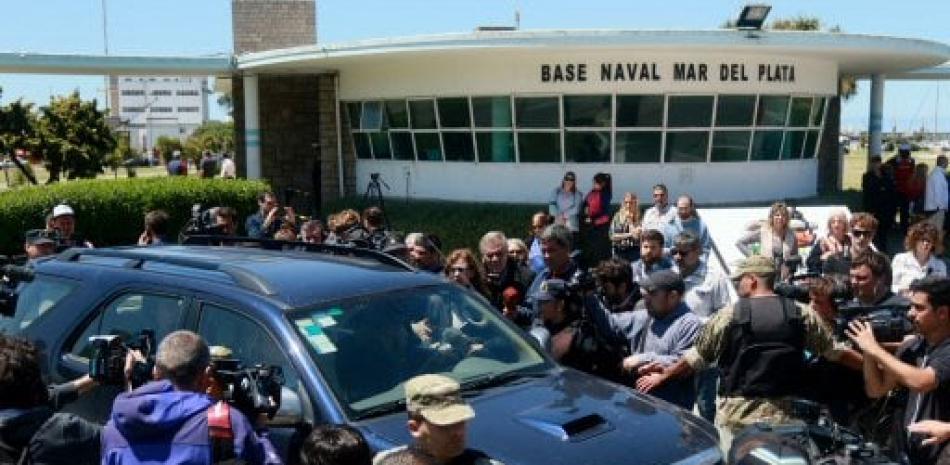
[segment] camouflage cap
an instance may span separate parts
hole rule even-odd
[[[422,416],[425,420],[433,424],[442,426],[454,424],[470,420],[474,417],[474,410],[460,397],[460,385],[454,380],[442,375],[427,374],[414,377],[405,383],[407,409],[410,414]]]
[[[733,279],[737,279],[746,274],[752,274],[760,276],[767,275],[774,275],[776,271],[775,265],[773,260],[761,255],[752,255],[739,262],[735,267],[730,277]]]

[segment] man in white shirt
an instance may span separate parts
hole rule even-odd
[[[231,158],[229,154],[225,153],[222,156],[221,164],[220,177],[224,179],[232,179],[236,178],[236,167],[234,162]]]
[[[925,212],[930,214],[928,221],[940,230],[943,230],[944,218],[948,205],[948,187],[946,175],[946,171],[948,160],[946,156],[941,155],[936,158],[936,165],[930,174],[927,180],[924,207]]]
[[[651,230],[655,230],[667,235],[667,227],[676,214],[676,210],[668,203],[668,188],[663,184],[658,184],[653,187],[652,197],[654,205],[645,211],[642,221],[642,228],[644,231]]]

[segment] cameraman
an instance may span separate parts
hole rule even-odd
[[[925,443],[925,438],[908,431],[909,424],[925,420],[950,421],[950,281],[946,278],[927,277],[912,283],[910,287],[910,310],[908,314],[913,323],[916,335],[900,345],[896,354],[892,355],[877,342],[870,325],[866,322],[858,320],[852,321],[847,332],[848,336],[864,353],[864,376],[868,397],[879,398],[884,396],[899,386],[909,392],[898,439],[911,464],[927,464],[938,463],[944,444]]]
[[[132,391],[120,394],[115,400],[110,420],[103,430],[102,449],[102,464],[157,462],[209,464],[232,458],[251,464],[277,464],[281,462],[267,436],[263,418],[256,418],[253,426],[243,413],[234,408],[228,408],[229,427],[224,427],[230,435],[230,447],[219,452],[225,457],[216,456],[220,442],[211,441],[209,424],[214,419],[208,418],[226,409],[219,408],[214,399],[205,393],[214,383],[209,348],[199,335],[181,329],[166,336],[159,345],[156,354],[154,376],[162,379],[150,382]]]
[[[850,282],[855,304],[862,306],[905,306],[909,303],[907,299],[892,292],[891,287],[892,276],[890,264],[886,256],[878,252],[868,250],[853,257],[850,264]]]
[[[47,387],[42,380],[40,372],[40,354],[36,347],[27,341],[0,335],[0,463],[85,464],[99,464],[100,427],[72,414],[55,412],[60,408],[93,388],[97,384],[87,376],[62,385]]]
[[[214,223],[214,227],[218,235],[225,236],[235,236],[237,233],[237,211],[232,207],[222,206],[220,207],[215,207],[212,214]]]
[[[245,224],[248,237],[261,239],[272,238],[282,227],[285,222],[292,226],[296,227],[296,217],[293,208],[289,206],[281,208],[276,195],[272,192],[265,192],[258,195],[257,201],[259,206],[259,211],[249,216],[246,220]]]

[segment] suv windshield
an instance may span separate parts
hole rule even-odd
[[[17,290],[17,297],[15,313],[11,318],[0,318],[0,333],[16,334],[30,326],[33,322],[61,301],[77,288],[79,283],[75,281],[47,276],[37,275],[33,281],[21,283]]]
[[[403,383],[413,376],[425,373],[441,373],[459,380],[464,388],[517,379],[520,374],[529,375],[545,371],[551,366],[513,326],[503,321],[503,317],[476,297],[454,285],[424,287],[359,297],[298,311],[291,317],[322,374],[352,417],[358,419],[397,410],[404,399]]]

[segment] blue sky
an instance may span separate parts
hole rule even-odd
[[[385,0],[318,0],[317,41],[330,43],[359,39],[448,32],[469,31],[481,24],[512,24],[515,10],[520,10],[523,29],[572,29],[595,28],[632,29],[709,29],[736,15],[746,1],[727,0]],[[198,55],[228,54],[231,50],[230,0],[106,0],[109,48],[111,54]],[[103,52],[102,0],[12,0],[4,2],[4,27],[0,28],[0,50],[59,53],[99,53]],[[804,15],[818,16],[826,25],[837,25],[847,32],[913,37],[950,43],[950,0],[785,0],[772,2],[771,18]],[[939,130],[950,131],[950,82],[889,82],[886,87],[885,128],[896,126],[902,130],[924,126],[932,129],[937,92],[940,96]],[[51,94],[59,95],[77,88],[85,98],[102,98],[103,79],[97,77],[16,75],[0,74],[3,103],[20,98],[43,105]],[[844,127],[867,128],[868,88],[864,83],[855,98],[845,104],[843,120]],[[223,110],[212,110],[212,117],[224,117]]]

